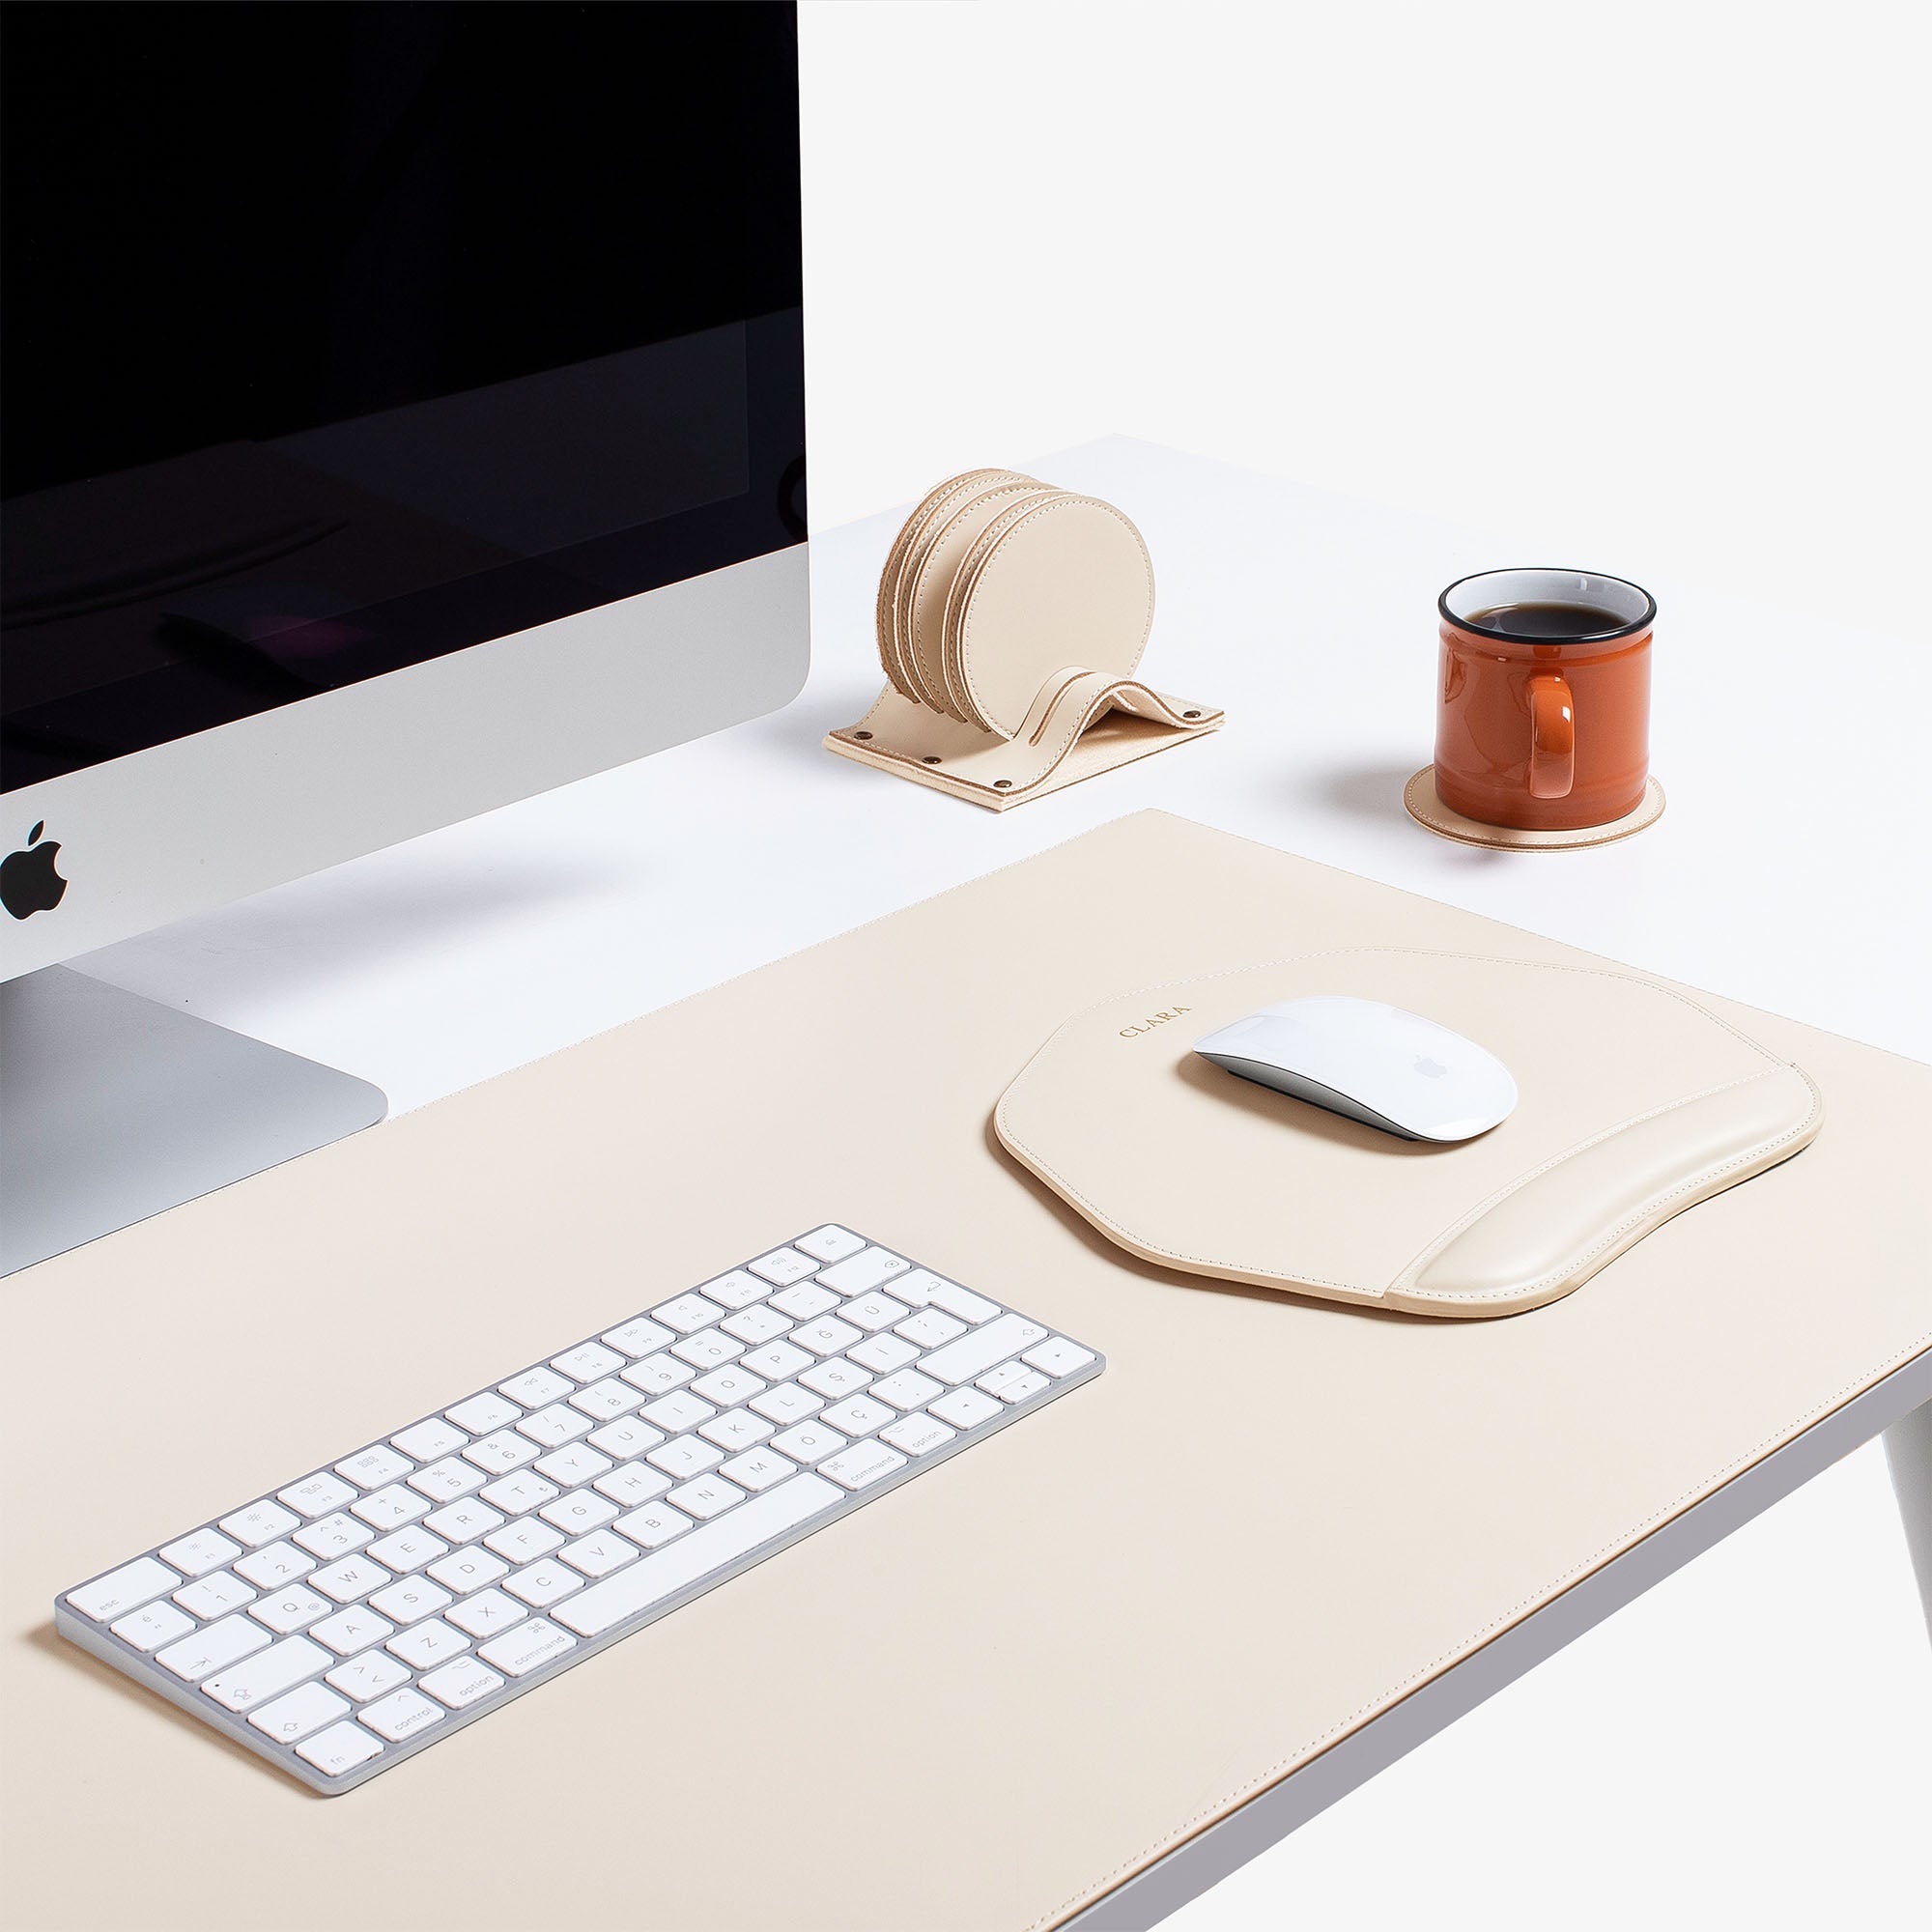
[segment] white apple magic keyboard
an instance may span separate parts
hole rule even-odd
[[[53,1607],[62,1634],[327,1795],[345,1791],[1102,1372],[1100,1355],[837,1225],[826,1225],[478,1392],[64,1593]]]

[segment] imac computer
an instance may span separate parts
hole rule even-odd
[[[7,4],[0,12],[5,162],[0,566],[4,566],[4,811],[0,826],[0,1096],[5,1268],[21,1266],[380,1120],[385,1102],[368,1084],[108,986],[64,961],[150,928],[780,706],[803,684],[808,643],[795,13],[789,4],[164,4],[109,8]]]

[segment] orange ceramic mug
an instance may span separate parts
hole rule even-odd
[[[1656,600],[1634,583],[1595,573],[1549,567],[1485,572],[1453,582],[1441,595],[1439,708],[1434,772],[1437,795],[1448,809],[1484,823],[1527,830],[1570,830],[1607,824],[1635,810],[1644,796],[1648,771],[1649,672]]]

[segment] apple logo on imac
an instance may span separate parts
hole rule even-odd
[[[59,841],[43,841],[43,820],[33,827],[26,846],[8,855],[0,864],[0,903],[11,916],[21,921],[38,912],[51,910],[59,904],[70,882],[55,870],[55,859],[61,847]]]

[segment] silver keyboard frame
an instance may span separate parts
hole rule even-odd
[[[340,1796],[499,1710],[510,1700],[537,1688],[806,1538],[823,1532],[856,1512],[1100,1376],[1107,1364],[1103,1353],[1092,1349],[1094,1360],[968,1430],[960,1431],[953,1441],[923,1456],[911,1458],[903,1467],[858,1492],[847,1492],[833,1510],[766,1540],[735,1560],[595,1637],[579,1637],[572,1649],[518,1678],[505,1677],[503,1685],[463,1711],[450,1711],[421,1734],[396,1744],[383,1739],[381,1753],[338,1776],[327,1776],[298,1754],[295,1745],[278,1743],[248,1721],[248,1714],[231,1712],[179,1678],[101,1624],[96,1624],[67,1605],[64,1591],[54,1598],[53,1620],[60,1634],[326,1797]],[[736,1269],[749,1269],[749,1261],[739,1259],[697,1283],[671,1290],[583,1337],[552,1350],[540,1357],[384,1434],[369,1443],[344,1451],[339,1462],[422,1422],[441,1418],[445,1411],[477,1395],[495,1394],[499,1384],[586,1343],[596,1343],[611,1328],[683,1293],[701,1293],[705,1284]],[[1049,1328],[1049,1339],[1063,1339],[1084,1350],[1092,1347],[1036,1316],[1028,1315],[954,1275],[919,1260],[903,1248],[890,1247],[887,1251],[998,1304],[998,1315],[1013,1314]],[[197,1529],[216,1525],[219,1517],[212,1516],[146,1549],[129,1552],[95,1575],[67,1587],[74,1590],[146,1555],[163,1563],[161,1548]],[[245,1506],[260,1497],[273,1498],[277,1488],[271,1486],[221,1506],[221,1515]],[[332,1460],[303,1469],[279,1487],[289,1487],[332,1466]],[[756,1251],[750,1260],[760,1259],[797,1238],[793,1236]],[[888,1246],[865,1235],[867,1245]],[[170,1592],[151,1601],[172,1602]],[[532,1609],[532,1617],[547,1615],[544,1609]],[[845,1221],[833,1224],[860,1232]],[[890,1280],[878,1292],[891,1293]],[[603,1579],[585,1578],[585,1588]],[[770,1293],[783,1292],[773,1284]]]

